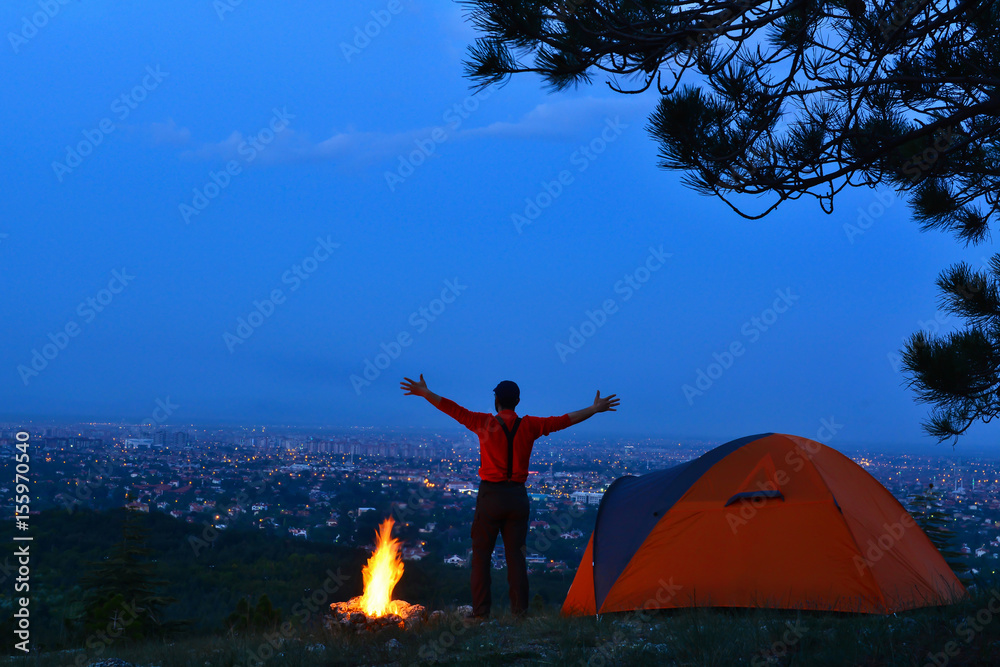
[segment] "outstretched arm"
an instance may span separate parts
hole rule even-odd
[[[598,389],[594,404],[583,409],[568,413],[572,425],[582,422],[598,412],[609,411],[616,411],[616,408],[619,404],[619,400],[615,394],[602,398]]]
[[[451,400],[438,395],[428,389],[422,373],[418,382],[408,378],[404,378],[400,385],[407,395],[415,395],[424,397],[434,406],[466,427],[477,433],[482,429],[484,420],[491,416],[487,414],[470,411]]]
[[[404,382],[401,382],[401,387],[404,391],[406,395],[414,395],[421,396],[427,399],[430,403],[436,407],[440,407],[441,397],[428,389],[422,374],[421,373],[419,381],[415,381],[409,378],[404,378]]]

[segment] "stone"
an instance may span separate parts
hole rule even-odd
[[[361,609],[359,597],[343,602],[331,603],[330,608],[330,614],[324,618],[324,626],[330,629],[337,627],[354,630],[356,632],[377,632],[392,627],[407,629],[411,629],[428,620],[428,613],[425,607],[399,600],[394,601],[398,612],[375,618],[367,616]]]

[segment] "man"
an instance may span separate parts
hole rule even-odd
[[[481,619],[489,617],[491,604],[491,558],[498,534],[502,535],[507,563],[509,593],[512,612],[519,617],[526,612],[528,604],[528,583],[525,557],[529,512],[529,499],[524,485],[528,474],[528,465],[534,441],[538,438],[578,423],[599,412],[616,410],[620,400],[613,394],[603,399],[598,391],[593,405],[558,417],[518,416],[514,411],[519,401],[519,389],[515,382],[504,380],[494,389],[496,414],[473,412],[429,390],[421,373],[419,382],[406,377],[400,385],[407,395],[422,396],[435,406],[477,434],[480,440],[481,464],[479,470],[480,482],[472,528],[471,586],[473,601],[472,617]]]

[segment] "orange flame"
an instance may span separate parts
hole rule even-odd
[[[360,600],[360,605],[365,614],[370,617],[378,617],[399,612],[399,605],[392,600],[392,591],[403,574],[404,566],[400,557],[401,541],[390,537],[394,521],[390,516],[382,523],[376,535],[376,547],[363,570],[364,592]]]

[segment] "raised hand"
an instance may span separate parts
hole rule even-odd
[[[619,405],[620,399],[616,398],[616,393],[603,398],[601,397],[599,389],[594,400],[593,407],[595,412],[612,411],[616,411],[617,406]]]
[[[404,391],[406,395],[415,395],[423,397],[427,397],[429,393],[426,383],[422,374],[421,373],[419,381],[415,381],[409,378],[404,378],[404,382],[401,382],[401,387]]]

